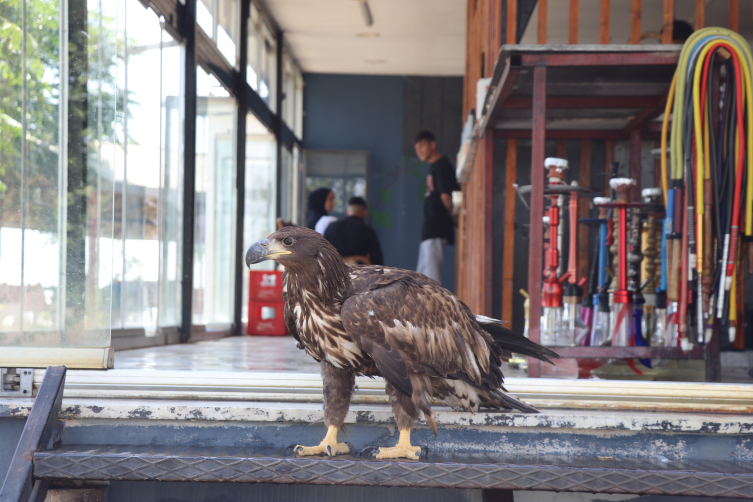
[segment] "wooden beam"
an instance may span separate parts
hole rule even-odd
[[[578,44],[579,16],[579,0],[570,0],[569,19],[569,31],[568,44]]]
[[[604,179],[605,195],[607,197],[611,197],[611,190],[609,185],[610,165],[614,160],[614,141],[608,139],[605,143],[605,175]]]
[[[662,107],[666,100],[666,94],[659,96],[617,96],[613,97],[605,96],[581,97],[577,96],[569,97],[547,97],[547,108],[551,109],[560,108],[573,108],[577,109],[592,108],[653,108]],[[526,109],[532,107],[532,97],[512,96],[505,101],[505,108],[514,109]]]
[[[497,49],[506,41],[502,39],[503,6],[501,1],[497,1],[493,2],[490,2],[490,19],[494,20],[490,36],[490,49]],[[492,68],[496,60],[497,54],[494,50],[491,50],[492,56]]]
[[[537,43],[542,45],[547,43],[548,12],[548,0],[538,0],[538,22]]]
[[[588,229],[582,228],[578,235],[578,277],[588,277],[589,271],[589,233]],[[591,140],[581,140],[581,150],[579,176],[579,184],[584,187],[591,187],[591,175],[590,171],[591,163]],[[589,214],[589,205],[588,198],[582,198],[579,207],[579,218],[588,218]]]
[[[547,68],[543,64],[535,68],[533,74],[533,96],[534,100],[532,133],[531,180],[532,189],[530,201],[531,207],[530,218],[528,278],[529,308],[529,338],[536,343],[540,343],[540,331],[541,297],[543,281],[543,224],[542,220],[544,208],[544,172],[546,125],[546,96]],[[529,377],[540,377],[540,361],[529,357]]]
[[[739,0],[729,0],[728,5],[728,28],[735,32],[739,32]]]
[[[610,44],[610,28],[611,0],[601,0],[600,19],[600,29],[599,44]]]
[[[633,52],[635,53],[590,53],[568,54],[557,53],[545,54],[526,54],[521,56],[521,66],[535,66],[539,63],[544,63],[548,66],[631,66],[656,65],[675,66],[679,60],[679,53]]]
[[[556,154],[558,158],[567,159],[567,142],[564,140],[558,140],[557,143],[557,149]]]
[[[502,298],[502,319],[512,323],[513,319],[513,299],[514,295],[513,286],[514,264],[515,222],[516,193],[513,185],[517,180],[517,139],[508,139],[507,144],[505,183],[504,228],[503,255]]]
[[[591,139],[603,140],[608,139],[615,140],[624,139],[628,139],[628,135],[623,134],[621,130],[547,130],[546,133],[548,139],[572,139],[576,140]],[[530,129],[498,129],[494,131],[495,137],[509,139],[532,139],[532,132]]]
[[[706,0],[696,0],[695,11],[694,28],[696,31],[701,29],[705,27],[705,8]]]
[[[506,44],[517,44],[517,17],[518,19],[517,4],[518,4],[517,0],[507,0],[507,12],[506,35]]]
[[[631,17],[631,31],[630,44],[639,44],[641,35],[641,22],[642,0],[632,0]]]
[[[483,202],[483,251],[482,274],[483,296],[481,302],[483,306],[484,315],[492,316],[493,266],[493,196],[494,160],[494,137],[491,130],[487,130],[484,136],[484,171],[482,192]]]
[[[674,13],[675,9],[674,0],[664,0],[663,17],[662,40],[662,44],[671,44],[673,41],[673,35]]]

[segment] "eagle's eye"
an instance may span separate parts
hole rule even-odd
[[[287,238],[283,239],[283,244],[286,246],[290,246],[294,243],[294,239],[291,237],[285,237]]]

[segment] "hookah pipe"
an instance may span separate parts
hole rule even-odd
[[[569,162],[565,159],[550,157],[545,160],[545,165],[548,170],[547,177],[549,185],[565,185],[564,174],[569,168]],[[563,229],[561,225],[550,237],[550,245],[555,245],[561,254],[563,247]],[[557,205],[560,215],[564,208],[564,196],[556,194],[552,196],[552,204]],[[562,268],[564,262],[558,264],[557,273],[562,273]]]
[[[549,307],[562,308],[563,290],[562,284],[571,274],[567,272],[559,278],[557,276],[557,269],[559,265],[559,252],[556,245],[551,241],[557,234],[559,223],[559,208],[556,202],[557,195],[553,195],[552,204],[549,209],[549,229],[550,241],[547,260],[549,269],[549,272],[544,283],[544,293],[543,297],[544,303],[544,307]]]
[[[569,206],[569,221],[570,225],[568,263],[569,283],[565,285],[564,292],[565,295],[564,302],[575,306],[572,309],[572,314],[569,319],[569,324],[568,328],[573,335],[573,341],[578,345],[588,333],[588,330],[582,330],[580,340],[575,334],[576,326],[581,308],[581,304],[583,296],[583,286],[587,280],[587,276],[578,280],[577,256],[578,232],[578,217],[579,199],[577,191],[572,191],[570,195]],[[579,184],[574,180],[571,185],[576,188]]]
[[[591,340],[591,346],[597,346],[604,345],[610,338],[609,314],[610,310],[608,289],[609,285],[607,276],[608,260],[607,247],[613,243],[613,228],[612,221],[609,217],[609,207],[605,205],[613,201],[607,197],[595,197],[592,202],[599,208],[598,218],[600,229],[600,233],[598,241],[598,256],[595,261],[598,266],[598,272],[592,274],[592,280],[596,280],[597,287],[593,288],[593,298],[594,304],[597,308],[594,317]]]
[[[645,301],[640,282],[640,266],[643,259],[643,255],[641,251],[641,238],[640,234],[641,222],[641,216],[638,208],[634,208],[627,210],[630,217],[627,242],[628,248],[627,258],[628,262],[628,290],[632,293],[633,316],[633,342],[629,345],[644,346],[648,345],[643,337],[642,324],[644,312],[643,308]],[[645,366],[650,367],[650,359],[640,360]]]
[[[599,300],[595,299],[598,286],[599,252],[601,247],[601,242],[597,239],[595,250],[591,264],[591,268],[588,280],[588,290],[583,298],[581,307],[582,317],[582,321],[588,328],[586,335],[582,340],[581,345],[585,346],[589,346],[591,341],[591,332],[595,315],[594,307]],[[597,218],[596,222],[601,228],[601,223]],[[582,218],[580,221],[585,222]]]
[[[629,258],[633,267],[631,274],[631,289],[634,295],[634,303],[636,307],[634,311],[635,346],[649,346],[648,339],[651,333],[655,316],[656,297],[655,290],[655,265],[654,258],[658,253],[655,248],[655,217],[651,205],[656,204],[656,200],[661,196],[661,190],[657,188],[645,188],[641,193],[644,203],[649,204],[648,211],[646,250],[641,253],[641,240],[640,235],[641,219],[639,209],[633,209],[633,218],[630,243],[631,251]],[[645,257],[646,263],[646,279],[643,285],[639,285],[640,269],[640,263]],[[651,359],[640,359],[641,364],[651,369]],[[645,287],[648,293],[644,296],[642,292]]]
[[[616,311],[616,318],[612,346],[629,346],[632,341],[632,332],[630,324],[630,315],[632,297],[631,293],[627,288],[627,251],[626,247],[627,227],[627,208],[629,192],[632,186],[636,184],[635,180],[627,178],[615,178],[610,181],[610,186],[618,193],[616,202],[619,214],[619,235],[620,239],[618,249],[619,263],[618,288],[614,293],[614,304]]]
[[[653,208],[649,208],[646,226],[647,231],[646,244],[643,254],[646,260],[645,266],[646,280],[644,288],[647,292],[644,296],[645,300],[644,311],[644,323],[645,329],[642,329],[643,338],[653,338],[655,331],[657,316],[657,275],[657,257],[661,254],[656,248],[657,241],[656,237],[657,219]],[[645,203],[653,205],[657,204],[662,192],[661,188],[645,188],[641,194]],[[642,363],[650,368],[650,360],[647,360],[649,364]],[[648,344],[653,345],[655,342],[651,339]]]

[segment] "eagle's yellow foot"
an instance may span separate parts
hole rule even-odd
[[[292,445],[288,448],[293,448],[293,451],[296,456],[312,456],[316,455],[329,456],[336,456],[342,454],[346,454],[350,452],[352,447],[349,443],[337,443],[337,427],[333,426],[330,426],[326,435],[322,442],[317,446],[310,447],[299,445]]]
[[[374,458],[378,460],[403,458],[415,460],[420,459],[422,453],[428,458],[428,447],[414,446],[410,445],[410,430],[401,430],[399,440],[396,446],[387,448],[376,447],[364,449],[361,454],[367,454],[369,458]]]

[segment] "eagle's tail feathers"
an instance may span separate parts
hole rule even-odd
[[[508,408],[512,408],[527,413],[539,413],[539,410],[511,396],[499,391],[493,391],[488,393],[491,398],[499,401],[501,407]]]
[[[498,324],[481,324],[482,328],[491,334],[498,346],[504,350],[526,356],[532,357],[553,364],[550,358],[559,358],[560,356],[551,350],[536,343]]]

